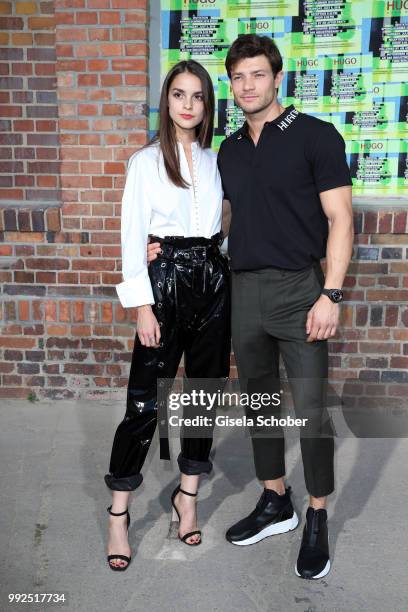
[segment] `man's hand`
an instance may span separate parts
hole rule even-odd
[[[147,347],[158,348],[161,336],[160,328],[150,305],[143,305],[138,308],[137,326],[136,328],[138,336],[142,345]]]
[[[308,336],[307,341],[310,342],[317,340],[327,339],[335,335],[339,319],[339,305],[332,302],[328,296],[321,295],[319,299],[315,303],[308,313],[306,325],[306,332]]]
[[[161,253],[161,247],[160,243],[156,242],[154,243],[148,243],[147,246],[147,262],[148,264],[152,261],[157,258],[158,254]]]

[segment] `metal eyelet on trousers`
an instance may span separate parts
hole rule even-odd
[[[190,258],[190,254],[189,253],[185,253],[184,256],[187,260],[188,259]]]
[[[161,327],[163,326],[163,322],[160,321],[159,324],[160,328]]]
[[[162,264],[161,262],[161,266],[162,268],[166,266],[167,265],[163,262]]]
[[[162,287],[162,283],[160,282],[158,282],[157,285],[160,289]]]
[[[164,366],[164,362],[159,362],[158,365],[158,367],[162,368]]]
[[[158,302],[157,306],[160,310],[162,307],[162,303],[160,302]]]

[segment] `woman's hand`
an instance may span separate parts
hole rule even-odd
[[[150,305],[143,305],[138,308],[137,326],[136,328],[138,336],[142,345],[147,347],[158,348],[160,342],[161,334],[159,325]]]
[[[156,243],[148,243],[147,246],[147,262],[148,264],[152,261],[157,258],[158,254],[161,253],[161,246],[159,242],[154,242]]]

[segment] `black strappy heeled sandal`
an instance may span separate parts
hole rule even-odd
[[[127,557],[126,555],[118,554],[112,554],[107,556],[108,566],[114,571],[125,571],[129,567],[131,560],[131,556]],[[119,513],[115,513],[111,511],[112,506],[108,506],[107,511],[113,516],[118,516],[127,515],[127,532],[129,529],[130,521],[130,517],[128,509],[123,512]],[[118,559],[126,561],[128,565],[122,566],[115,566],[110,563],[114,559]]]
[[[201,532],[200,530],[196,530],[191,532],[187,533],[182,537],[178,534],[179,539],[186,544],[190,546],[197,545],[201,544]],[[171,502],[174,509],[177,514],[180,523],[180,515],[174,502],[176,495],[180,492],[190,496],[196,497],[198,493],[191,493],[186,491],[182,489],[180,485],[178,485],[171,495]],[[200,534],[200,540],[197,542],[187,542],[186,540],[190,537],[197,534]]]

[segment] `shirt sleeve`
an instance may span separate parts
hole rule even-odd
[[[224,180],[223,175],[222,161],[223,157],[223,143],[221,143],[219,151],[217,157],[217,162],[218,168],[221,178],[223,193],[223,199],[231,200],[228,194],[226,189]]]
[[[121,217],[122,274],[124,281],[116,286],[116,290],[121,303],[124,308],[134,307],[154,303],[152,288],[148,273],[146,251],[150,224],[151,210],[145,191],[145,181],[148,177],[142,158],[137,154],[130,158],[127,170],[125,186],[122,199]]]
[[[321,129],[319,135],[312,141],[311,146],[312,169],[315,183],[318,193],[338,187],[352,184],[349,166],[348,167],[345,151],[345,141],[341,135],[331,123],[327,123],[327,127]]]

